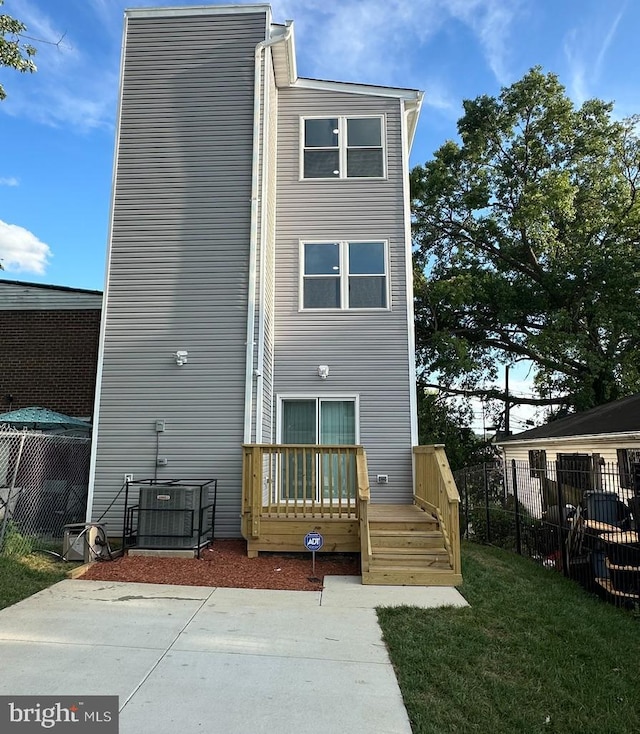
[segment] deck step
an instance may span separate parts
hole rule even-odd
[[[455,586],[462,584],[462,578],[460,574],[456,574],[450,569],[441,569],[437,568],[425,570],[408,567],[397,567],[381,567],[364,572],[362,576],[362,583],[373,585],[409,585],[432,586]]]
[[[427,517],[423,520],[419,519],[407,519],[403,520],[383,519],[369,520],[370,531],[377,530],[403,531],[414,532],[422,532],[435,531],[439,530],[439,524],[437,519]]]
[[[448,555],[445,550],[442,554],[416,554],[412,555],[400,554],[382,554],[374,553],[370,561],[369,569],[390,568],[404,568],[423,569],[436,568],[451,569]]]
[[[378,531],[394,531],[410,533],[433,532],[438,532],[440,527],[437,519],[414,505],[374,505],[370,505],[368,516],[370,533],[374,534]]]
[[[453,572],[448,552],[445,546],[444,537],[438,519],[415,505],[381,505],[371,504],[368,514],[371,553],[363,573],[363,584],[400,585],[436,585],[447,586],[461,583],[460,575]]]
[[[371,543],[373,548],[385,548],[389,547],[398,548],[439,548],[442,544],[442,531],[429,529],[425,530],[419,529],[414,531],[410,530],[401,530],[390,528],[381,529],[376,526],[370,526],[370,531]]]
[[[372,546],[372,552],[375,558],[383,558],[387,557],[395,560],[396,559],[420,557],[426,559],[434,557],[441,558],[444,556],[448,558],[448,553],[441,537],[439,544],[432,547],[398,546],[388,546],[378,547]]]

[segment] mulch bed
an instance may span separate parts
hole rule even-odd
[[[316,576],[320,581],[311,581],[312,571],[311,554],[261,553],[258,558],[247,558],[245,540],[226,539],[214,541],[213,546],[203,551],[199,559],[126,556],[93,564],[81,578],[90,580],[113,581],[221,587],[317,591],[323,588],[324,575],[361,575],[360,560],[357,554],[320,553],[316,555]]]

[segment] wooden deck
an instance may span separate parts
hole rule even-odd
[[[256,538],[247,537],[247,553],[249,557],[256,557],[260,551],[283,552],[305,552],[303,541],[306,534],[313,531],[322,534],[324,542],[322,552],[359,552],[360,548],[358,529],[358,521],[354,515],[350,518],[325,518],[310,512],[293,517],[262,517],[260,525],[260,536]]]
[[[363,583],[385,585],[454,585],[462,583],[461,575],[454,573],[448,550],[445,545],[445,537],[438,519],[416,505],[388,505],[370,504],[368,513],[371,550],[367,571],[363,570]]]
[[[371,504],[366,457],[362,447],[248,445],[244,447],[242,532],[247,542],[247,554],[252,557],[263,551],[302,552],[304,535],[312,531],[319,532],[324,538],[323,552],[361,552],[362,584],[399,585],[459,585],[462,581],[459,552],[458,495],[442,446],[415,447],[416,477],[413,504]],[[297,493],[288,492],[289,501],[283,501],[274,489],[282,486],[284,479],[295,479]],[[322,470],[322,466],[331,468],[330,483]],[[332,484],[341,488],[338,493],[333,491]],[[350,476],[356,481],[345,481]]]

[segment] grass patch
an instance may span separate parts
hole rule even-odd
[[[472,608],[427,610],[411,607],[379,608],[378,616],[415,734],[512,734],[516,732],[558,734],[634,734],[640,731],[640,622],[634,615],[599,601],[557,573],[503,550],[463,543],[463,593]]]
[[[53,559],[36,554],[20,556],[16,555],[6,556],[0,556],[0,609],[11,605],[65,578],[69,567]]]

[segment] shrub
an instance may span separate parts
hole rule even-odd
[[[3,555],[10,557],[22,557],[28,555],[34,551],[34,539],[30,536],[23,535],[20,531],[19,526],[12,521],[8,521],[1,550]]]
[[[485,544],[489,544],[510,550],[515,550],[517,542],[516,525],[516,504],[513,496],[509,495],[504,501],[491,500],[488,505],[488,511],[485,505],[477,505],[469,509],[470,533],[474,541]],[[530,513],[520,501],[518,507],[521,536],[536,523]]]

